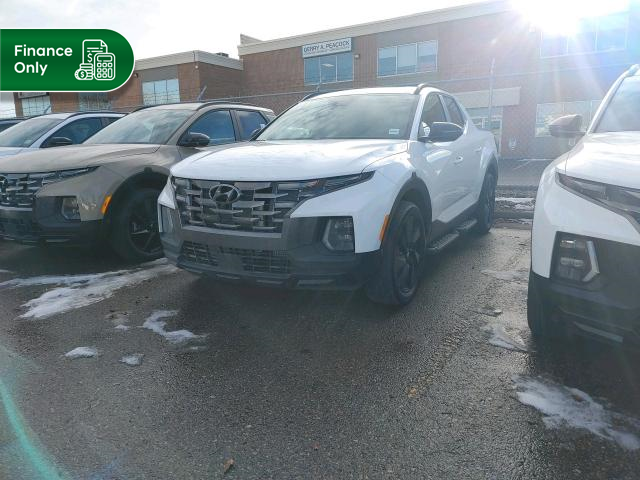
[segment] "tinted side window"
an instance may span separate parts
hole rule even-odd
[[[0,124],[0,132],[15,125],[14,123],[2,123],[4,124]]]
[[[431,127],[434,122],[446,122],[446,117],[439,96],[435,94],[431,94],[426,98],[424,106],[421,121],[427,125],[427,126]]]
[[[217,145],[227,143],[235,142],[236,138],[231,115],[228,110],[217,110],[206,113],[194,122],[188,130],[189,133],[202,133],[206,135],[210,138],[209,145]]]
[[[245,140],[249,138],[254,131],[261,128],[265,126],[267,122],[261,114],[254,111],[238,110],[236,111],[241,130],[242,130],[241,139]]]
[[[62,137],[69,138],[75,145],[83,142],[91,136],[103,128],[103,125],[100,118],[84,118],[72,122],[64,126],[54,133],[51,137]]]
[[[104,126],[110,125],[112,123],[120,119],[120,117],[103,117],[102,119]]]
[[[466,121],[465,123],[464,117],[457,104],[453,98],[448,96],[442,96],[443,100],[448,111],[451,122],[463,128],[464,128]]]

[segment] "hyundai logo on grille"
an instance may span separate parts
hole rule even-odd
[[[210,198],[215,202],[219,204],[228,204],[232,203],[236,201],[240,198],[241,192],[238,188],[232,185],[228,184],[220,184],[211,188],[209,191]]]

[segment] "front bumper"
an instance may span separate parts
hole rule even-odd
[[[170,262],[183,269],[225,281],[299,289],[355,289],[361,286],[378,270],[381,256],[379,251],[364,253],[333,253],[321,244],[320,237],[326,223],[324,218],[291,218],[286,221],[282,234],[272,234],[224,231],[198,227],[178,227],[169,231],[160,232],[165,255]],[[168,209],[173,225],[180,225],[176,210]]]
[[[66,220],[61,216],[59,207],[56,209],[56,198],[39,200],[36,210],[26,209],[6,208],[0,207],[0,238],[27,244],[40,244],[44,243],[53,244],[88,245],[95,243],[100,237],[102,221],[85,221],[71,222]]]
[[[551,317],[580,334],[584,334],[617,343],[622,343],[640,347],[640,295],[638,295],[638,282],[640,278],[640,247],[632,245],[593,238],[601,272],[599,276],[587,284],[577,284],[553,277],[547,278],[533,272],[532,281],[546,304]]]

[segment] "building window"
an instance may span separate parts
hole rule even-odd
[[[536,121],[536,137],[546,137],[550,136],[548,128],[549,123],[562,116],[576,114],[582,115],[583,119],[583,129],[589,125],[600,103],[600,100],[589,100],[583,101],[537,104]]]
[[[304,59],[304,81],[305,85],[311,85],[321,83],[329,83],[353,81],[353,56],[351,52],[334,55],[330,55],[308,58]]]
[[[111,107],[108,96],[107,92],[84,92],[78,94],[79,104],[79,111],[104,110],[109,110]]]
[[[142,83],[143,101],[144,105],[152,105],[179,102],[180,100],[179,84],[178,79],[169,79],[167,80],[163,80],[144,82]]]
[[[620,13],[598,18],[587,18],[581,20],[575,33],[569,36],[559,35],[542,34],[541,49],[540,56],[544,58],[568,55],[611,51],[622,50],[626,49],[629,18],[627,13]]]
[[[26,116],[40,115],[46,113],[51,113],[51,108],[50,97],[48,95],[36,97],[24,98],[21,100],[23,115]]]
[[[437,57],[438,45],[437,41],[427,41],[425,42],[415,43],[396,46],[379,48],[378,51],[378,76],[382,77],[386,76],[437,71]]]

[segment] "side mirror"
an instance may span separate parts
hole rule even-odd
[[[266,125],[265,124],[261,124],[259,128],[257,128],[253,131],[251,133],[249,137],[249,140],[254,140],[266,127]]]
[[[210,141],[210,137],[206,134],[195,132],[187,132],[182,138],[178,144],[180,146],[193,148],[200,147],[204,147],[209,145]]]
[[[57,147],[62,146],[73,145],[73,141],[70,138],[66,137],[51,137],[46,143],[44,146],[45,148],[52,147]]]
[[[425,128],[425,135],[418,136],[418,140],[422,142],[451,142],[457,140],[463,133],[463,129],[456,124],[445,122],[434,122],[429,129]]]
[[[549,125],[549,131],[551,136],[559,138],[576,138],[584,135],[581,129],[583,119],[582,115],[575,114],[560,117],[553,121]]]

